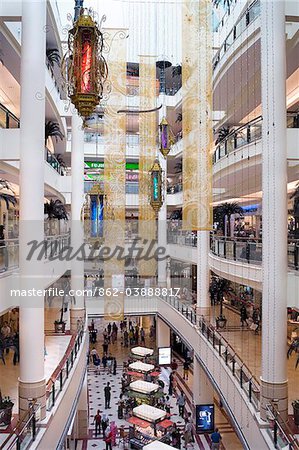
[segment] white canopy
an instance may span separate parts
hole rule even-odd
[[[154,351],[153,349],[148,348],[138,346],[140,347],[135,347],[131,349],[132,354],[143,357],[149,356],[153,355]]]
[[[143,448],[143,450],[166,450],[173,449],[173,447],[164,443],[163,443],[159,441],[154,441],[149,444],[145,445]]]
[[[130,389],[134,391],[146,394],[149,394],[155,392],[159,389],[159,385],[154,383],[144,381],[140,380],[138,380],[131,383],[130,384]]]
[[[134,371],[143,372],[149,372],[154,370],[155,366],[151,364],[147,364],[142,362],[136,361],[138,362],[131,363],[129,366],[130,369]]]
[[[167,412],[163,410],[144,404],[142,404],[133,409],[133,413],[135,416],[145,420],[149,422],[156,422],[161,420],[165,418],[167,414]]]

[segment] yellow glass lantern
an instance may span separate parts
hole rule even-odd
[[[64,58],[62,68],[63,73],[66,74],[68,95],[71,101],[84,121],[92,114],[99,103],[103,95],[103,86],[108,74],[108,69],[105,59],[102,54],[103,46],[103,35],[97,24],[89,13],[82,9],[80,14],[73,27],[69,32],[68,41],[68,51]]]
[[[160,164],[158,159],[156,159],[149,173],[150,173],[150,203],[155,212],[156,216],[157,217],[163,203],[162,186],[163,186],[162,173],[163,172]]]

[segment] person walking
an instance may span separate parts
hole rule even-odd
[[[240,310],[240,318],[242,329],[244,326],[244,322],[248,327],[248,321],[247,323],[248,317],[246,307],[243,303],[242,306]]]
[[[101,427],[102,425],[103,438],[105,438],[106,430],[108,427],[109,423],[109,419],[105,413],[104,412],[102,416]]]
[[[140,341],[142,346],[145,346],[145,332],[143,328],[143,326],[140,330]]]
[[[177,403],[179,411],[179,415],[183,418],[184,418],[185,407],[186,399],[185,395],[181,390],[181,392],[177,399]]]
[[[183,378],[184,380],[188,380],[189,372],[189,363],[188,359],[186,359],[183,364]]]
[[[192,424],[189,422],[187,418],[185,419],[184,434],[184,448],[187,449],[189,444],[192,444],[193,447],[192,430]]]
[[[108,426],[106,430],[104,440],[106,444],[106,450],[112,450],[113,433],[112,432],[110,426]]]
[[[115,357],[114,356],[112,364],[113,368],[113,375],[116,375],[117,365],[117,361]]]
[[[222,438],[220,433],[219,432],[218,428],[216,428],[214,432],[211,435],[211,439],[212,443],[211,450],[218,450],[220,449],[220,445]]]
[[[101,424],[102,418],[100,414],[100,410],[97,410],[97,414],[94,416],[95,432],[95,437],[97,437],[98,433],[100,436],[101,432]]]
[[[259,334],[260,318],[260,312],[259,308],[255,308],[253,312],[253,320],[254,330],[256,335]]]
[[[124,347],[126,347],[127,349],[129,340],[129,335],[127,329],[125,329],[123,334],[124,342]]]
[[[173,383],[174,379],[173,381],[174,375],[172,371],[169,376],[169,380],[168,395],[171,396],[173,395]]]
[[[105,409],[110,409],[111,393],[111,389],[110,384],[108,381],[107,384],[104,389],[105,406]]]

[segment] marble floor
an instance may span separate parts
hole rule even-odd
[[[13,366],[13,352],[11,351],[5,357],[5,366],[0,360],[0,388],[3,396],[10,396],[10,397],[14,403],[13,413],[18,413],[18,387],[19,365]],[[47,382],[59,364],[63,357],[69,344],[71,337],[70,335],[55,335],[51,336],[45,336],[45,377]]]
[[[122,363],[128,359],[129,349],[122,348],[119,338],[117,343],[109,345],[109,351],[117,360],[118,367],[116,375],[108,374],[102,367],[98,373],[91,364],[88,370],[89,417],[89,440],[78,441],[77,449],[89,450],[96,449],[104,449],[105,445],[102,438],[95,439],[94,426],[93,421],[97,410],[101,410],[101,414],[106,413],[110,421],[115,421],[118,427],[121,425],[128,427],[128,422],[118,419],[117,414],[117,404],[119,397],[121,387]],[[237,436],[231,426],[224,412],[216,406],[216,423],[223,437],[223,442],[225,450],[240,450],[243,448]],[[179,416],[176,401],[176,397],[172,395],[171,402],[171,420],[175,422],[182,431],[183,429],[183,419]],[[95,319],[95,326],[98,330],[98,342],[91,348],[95,347],[101,356],[102,354],[102,341],[103,343],[102,333],[104,326],[104,321],[100,319]],[[111,409],[105,410],[103,398],[104,397],[103,390],[108,380],[112,386]],[[193,449],[207,450],[210,449],[210,437],[207,435],[201,435],[198,442],[194,444]],[[165,382],[165,393],[168,390],[167,385],[168,383],[169,369],[163,369],[160,378]],[[155,342],[150,341],[148,335],[146,338],[146,346],[154,348]],[[191,373],[188,383],[188,385],[192,391],[193,378]],[[182,366],[180,365],[178,371],[180,376],[182,373]]]
[[[262,342],[261,331],[257,336],[253,331],[246,327],[242,328],[240,325],[240,316],[231,309],[224,306],[224,314],[227,319],[227,329],[221,332],[223,336],[228,342],[250,370],[257,380],[259,380],[261,375],[261,364]],[[295,366],[297,355],[293,354],[291,358],[287,360],[288,376],[289,411],[289,414],[292,414],[292,401],[299,398],[298,397],[299,367],[296,371]],[[210,320],[214,325],[216,324],[215,319],[219,314],[219,306],[212,308]]]

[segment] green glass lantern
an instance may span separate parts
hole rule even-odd
[[[150,173],[150,203],[152,207],[155,212],[156,217],[158,217],[158,214],[163,204],[162,185],[163,185],[162,174],[162,169],[158,159],[156,159],[149,173]]]

